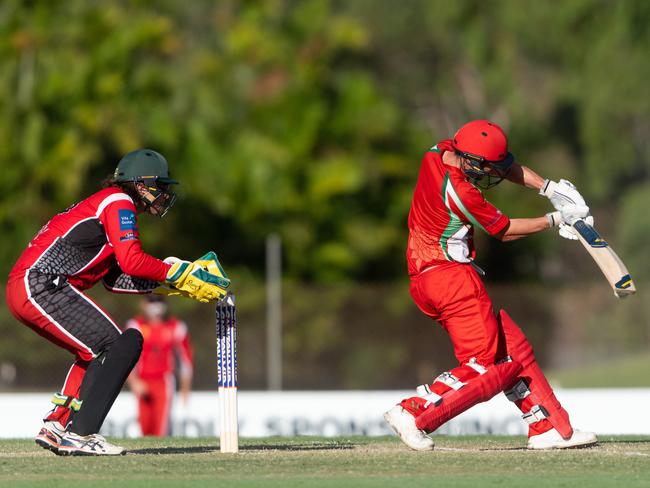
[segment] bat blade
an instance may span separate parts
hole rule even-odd
[[[634,294],[636,290],[634,282],[625,265],[615,252],[593,227],[582,220],[578,220],[572,226],[577,232],[579,240],[592,257],[602,271],[617,297],[622,298]]]

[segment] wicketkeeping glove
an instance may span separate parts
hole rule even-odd
[[[158,287],[153,290],[152,289],[152,293],[161,295],[172,296],[179,296],[192,297],[186,291],[182,291],[170,286],[166,283],[161,283]],[[171,256],[164,259],[163,261],[168,264],[172,264],[182,261],[176,257]]]
[[[586,204],[584,199],[571,182],[567,180],[562,179],[557,183],[546,179],[539,192],[539,194],[548,197],[556,210],[561,211],[564,207],[573,205],[580,206],[585,206]]]
[[[227,276],[223,268],[219,262],[216,253],[210,251],[203,256],[193,262],[203,268],[203,269],[212,274],[225,279],[230,283],[230,281]]]
[[[205,303],[217,300],[226,295],[226,290],[230,285],[230,281],[225,274],[214,253],[208,253],[197,261],[193,262],[179,260],[173,264],[168,273],[165,282],[169,287],[185,293],[192,298]],[[212,274],[212,269],[218,274]]]

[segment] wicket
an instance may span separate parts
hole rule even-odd
[[[230,293],[218,302],[216,308],[217,356],[220,428],[220,452],[225,453],[238,453],[237,373],[236,340],[236,319],[235,296]]]

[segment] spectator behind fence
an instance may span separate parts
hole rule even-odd
[[[183,405],[187,404],[191,386],[193,368],[192,351],[187,327],[184,322],[168,314],[165,299],[159,295],[146,295],[141,302],[142,314],[129,320],[126,325],[127,329],[133,328],[141,332],[144,339],[142,354],[139,361],[128,379],[129,386],[138,399],[138,418],[143,436],[165,436],[170,434],[172,401],[176,386],[175,371],[178,371],[180,398]]]

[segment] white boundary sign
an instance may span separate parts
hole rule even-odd
[[[244,391],[239,393],[239,428],[241,437],[313,435],[327,436],[352,435],[376,436],[391,434],[381,415],[403,398],[414,394],[407,391],[316,391],[282,392]],[[556,394],[568,412],[574,427],[602,434],[631,434],[650,435],[650,417],[646,414],[650,404],[650,388],[633,389],[557,389]],[[521,435],[526,434],[526,427],[517,408],[501,394],[487,402],[476,406],[441,427],[436,434],[460,435],[481,434]],[[0,408],[5,412],[10,412],[12,420],[3,424],[0,430],[0,438],[23,438],[34,437],[40,428],[40,421],[50,406],[51,393],[2,393],[0,397]],[[192,437],[215,437],[219,435],[219,400],[216,392],[193,392],[186,407],[174,402],[172,426],[173,435]],[[139,435],[135,398],[128,391],[120,394],[106,420],[101,433],[118,437],[134,437]]]

